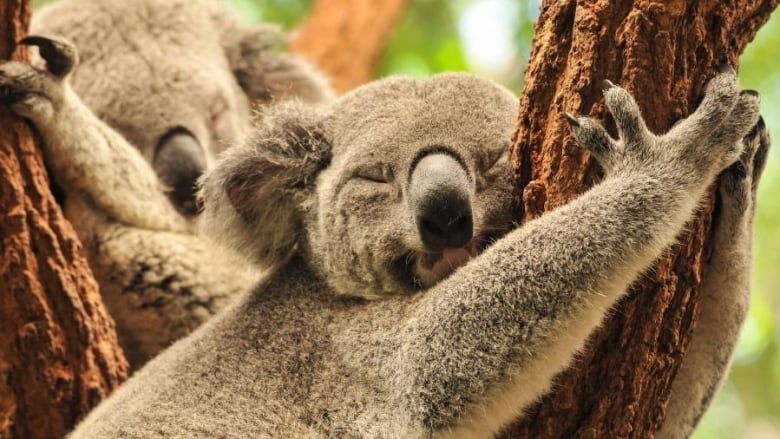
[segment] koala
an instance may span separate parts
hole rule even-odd
[[[227,150],[201,181],[205,231],[234,246],[252,261],[273,267],[266,277],[225,310],[154,359],[97,408],[71,433],[73,438],[124,437],[311,437],[460,438],[491,437],[543,394],[630,285],[670,245],[701,202],[708,186],[719,177],[728,219],[746,226],[757,147],[758,100],[756,93],[740,92],[733,69],[712,78],[699,109],[663,136],[649,132],[630,93],[608,82],[603,94],[620,133],[617,141],[591,118],[569,116],[575,139],[592,153],[604,169],[604,180],[566,205],[515,228],[511,219],[512,192],[506,153],[519,100],[507,90],[487,80],[467,74],[442,74],[423,80],[395,76],[363,86],[331,102],[316,106],[287,103],[277,104],[244,143]]]
[[[40,9],[33,19],[32,32],[53,37],[28,36],[20,43],[37,47],[45,66],[34,67],[9,62],[0,67],[4,103],[32,122],[43,137],[46,164],[64,195],[64,210],[83,243],[106,304],[116,322],[120,341],[132,366],[137,366],[199,325],[257,279],[257,272],[244,261],[216,248],[200,232],[199,210],[195,198],[195,181],[212,164],[216,154],[248,132],[251,120],[273,101],[295,99],[313,103],[330,99],[332,94],[324,78],[303,60],[275,49],[283,41],[281,34],[272,26],[242,27],[218,2],[202,0],[62,0]]]
[[[660,439],[686,438],[690,436],[709,406],[726,376],[742,325],[749,311],[752,257],[752,231],[758,182],[765,166],[770,144],[770,140],[763,118],[756,125],[743,140],[745,151],[739,159],[720,175],[717,185],[716,211],[711,253],[706,262],[706,273],[703,280],[699,316],[689,345],[677,376],[673,382],[672,393],[666,411],[666,420],[656,437]]]

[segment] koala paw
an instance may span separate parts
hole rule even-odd
[[[743,212],[747,210],[755,199],[757,187],[766,162],[770,145],[770,139],[762,117],[744,138],[740,140],[743,148],[743,152],[738,159],[721,173],[718,179],[718,186],[720,195],[725,205]]]
[[[759,94],[750,90],[740,92],[734,70],[724,66],[706,87],[706,94],[701,104],[693,114],[679,123],[665,135],[657,136],[648,130],[636,102],[630,93],[608,81],[604,82],[603,88],[606,104],[616,123],[621,140],[612,139],[601,125],[589,118],[567,115],[577,142],[588,149],[609,174],[614,169],[654,170],[666,175],[675,175],[698,184],[709,184],[718,173],[737,159],[743,151],[743,143],[738,141],[755,125],[759,115]]]
[[[46,63],[46,69],[38,69],[31,65],[13,61],[0,64],[0,103],[6,104],[15,112],[21,116],[37,121],[51,117],[58,109],[64,98],[64,88],[63,79],[71,72],[78,62],[76,48],[69,43],[38,36],[30,36],[21,40],[18,44],[37,46],[41,56]]]
[[[589,117],[576,117],[566,112],[566,117],[571,126],[575,140],[583,147],[589,150],[608,174],[618,169],[626,167],[631,162],[641,162],[645,153],[653,149],[655,137],[647,128],[639,110],[638,106],[631,94],[606,79],[602,85],[607,105],[617,125],[620,137],[618,141],[613,139],[599,123]]]

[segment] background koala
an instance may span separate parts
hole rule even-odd
[[[513,231],[509,220],[511,192],[504,156],[518,102],[513,95],[489,82],[469,75],[440,75],[424,81],[405,78],[386,79],[358,89],[319,110],[293,105],[280,106],[243,146],[230,149],[202,183],[206,222],[217,235],[234,243],[256,261],[277,263],[275,271],[239,301],[152,361],[83,421],[72,437],[250,437],[490,437],[541,395],[635,278],[672,242],[718,173],[742,156],[721,178],[723,206],[735,218],[745,218],[756,148],[762,145],[757,128],[745,142],[739,142],[759,118],[756,93],[740,93],[732,70],[715,77],[699,110],[662,137],[648,132],[631,95],[613,84],[605,89],[606,103],[616,121],[622,140],[612,140],[601,126],[587,118],[570,118],[576,139],[593,153],[605,169],[605,180],[572,202]]]
[[[116,320],[121,343],[132,365],[140,364],[211,316],[232,296],[257,277],[244,268],[247,264],[219,254],[198,232],[194,180],[213,163],[214,155],[245,133],[250,124],[250,106],[259,110],[272,99],[298,98],[312,102],[328,99],[331,94],[324,80],[299,58],[275,51],[283,39],[273,27],[242,28],[219,3],[203,0],[63,0],[42,9],[35,15],[32,29],[35,33],[63,37],[74,44],[38,37],[28,38],[24,43],[38,46],[49,73],[11,62],[2,66],[3,101],[12,102],[14,110],[31,120],[44,138],[46,162],[59,186],[65,191],[65,210],[84,244],[108,308]]]

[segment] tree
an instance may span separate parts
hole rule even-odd
[[[23,121],[0,107],[0,242],[0,388],[0,437],[49,438],[61,437],[84,415],[127,377],[127,364],[118,345],[113,322],[102,305],[97,286],[76,235],[51,194],[41,155],[32,132]],[[0,60],[11,59],[16,41],[25,35],[29,22],[31,3],[23,0],[0,0],[0,24],[3,31],[0,37]],[[26,51],[18,51],[14,59],[27,61]]]
[[[320,0],[315,3],[312,11],[296,33],[290,45],[291,49],[305,55],[331,77],[335,89],[340,92],[346,91],[372,79],[377,64],[396,23],[406,7],[407,0],[378,0],[369,2],[360,0]]]
[[[512,152],[519,220],[528,220],[565,203],[594,183],[599,177],[594,161],[575,145],[563,116],[564,111],[607,119],[600,88],[603,79],[610,79],[635,93],[650,128],[660,133],[696,108],[705,82],[714,74],[716,66],[725,62],[737,66],[738,56],[777,5],[777,0],[721,2],[691,2],[676,0],[661,3],[642,0],[613,2],[606,0],[591,1],[543,1],[536,26],[531,58],[527,68]],[[681,362],[697,315],[697,304],[713,207],[711,201],[689,226],[677,245],[664,255],[653,270],[635,284],[630,295],[591,338],[587,348],[557,380],[554,389],[503,435],[507,437],[652,437],[662,422],[671,384]]]

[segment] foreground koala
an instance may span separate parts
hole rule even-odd
[[[715,77],[700,108],[666,135],[656,137],[646,129],[635,102],[625,90],[611,85],[604,93],[622,139],[613,141],[599,125],[587,118],[571,118],[575,138],[592,152],[605,169],[605,180],[572,202],[513,231],[506,150],[518,102],[508,91],[474,76],[446,74],[423,80],[392,78],[364,86],[321,109],[282,104],[243,146],[230,149],[202,182],[206,221],[214,234],[238,247],[254,261],[275,264],[277,269],[238,302],[153,360],[91,414],[72,435],[78,438],[127,437],[490,437],[548,389],[553,376],[564,367],[634,279],[670,245],[719,173],[735,161],[720,180],[726,228],[718,230],[717,245],[731,246],[749,233],[756,148],[765,153],[766,139],[759,128],[741,141],[758,119],[758,97],[753,93],[740,93],[732,70]],[[723,252],[737,264],[719,264],[719,277],[739,269],[739,282],[747,282],[745,252],[727,247]]]
[[[11,103],[13,110],[31,120],[43,137],[46,163],[65,195],[65,212],[82,240],[108,309],[116,321],[121,344],[131,364],[137,366],[199,325],[257,279],[246,264],[219,253],[198,233],[198,209],[195,202],[195,180],[213,163],[214,155],[245,133],[250,125],[250,106],[259,111],[270,101],[297,97],[312,102],[329,99],[330,93],[324,81],[302,60],[275,50],[283,38],[272,27],[243,28],[217,2],[204,0],[62,0],[35,12],[32,32],[68,38],[69,42],[31,36],[22,43],[39,46],[47,71],[16,63],[0,65],[0,101]]]

